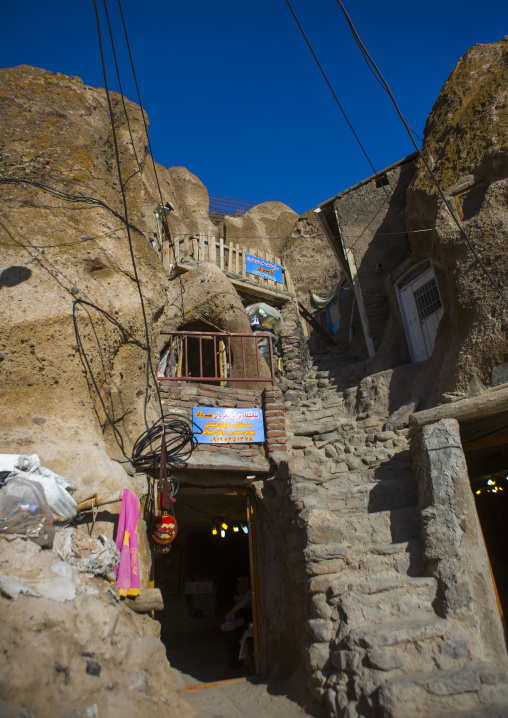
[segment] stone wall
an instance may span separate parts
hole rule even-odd
[[[253,407],[262,409],[264,417],[265,439],[264,444],[257,443],[249,444],[198,444],[188,463],[188,468],[211,468],[242,471],[256,470],[265,472],[269,470],[269,461],[276,452],[286,452],[285,410],[281,391],[275,387],[268,387],[260,391],[248,389],[225,387],[202,383],[162,382],[160,386],[161,399],[166,412],[180,414],[192,421],[192,407],[248,408]]]
[[[281,337],[284,372],[285,378],[291,383],[287,386],[294,386],[304,384],[311,362],[310,354],[300,318],[295,302],[289,301],[282,307],[281,312],[284,322]]]
[[[339,194],[334,201],[334,205],[340,228],[341,236],[344,247],[351,250],[354,258],[362,291],[372,339],[377,351],[386,332],[390,309],[384,284],[391,271],[406,257],[408,244],[404,217],[406,200],[406,191],[415,173],[415,165],[414,161],[405,161],[379,176],[385,184],[374,178]],[[344,322],[337,339],[347,339],[348,323]],[[403,331],[399,338],[399,343],[403,347],[405,343]],[[407,359],[407,354],[398,358],[398,364]]]
[[[417,367],[411,366],[367,377],[355,387],[341,392],[322,372],[313,392],[293,389],[285,393],[288,453],[275,475],[264,480],[262,510],[271,531],[266,544],[279,548],[277,558],[286,614],[284,619],[270,603],[266,608],[276,640],[284,640],[284,632],[275,619],[284,620],[289,631],[304,626],[290,642],[301,657],[306,682],[312,696],[327,709],[329,716],[406,718],[409,704],[415,718],[449,714],[459,711],[504,711],[508,704],[507,659],[492,588],[476,530],[474,505],[456,424],[427,428],[413,440],[413,458],[409,450],[408,407],[401,406],[411,391],[411,378]],[[264,636],[273,654],[272,636]],[[265,589],[271,594],[270,575]],[[311,368],[308,381],[314,382]]]

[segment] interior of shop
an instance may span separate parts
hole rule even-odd
[[[188,683],[210,682],[248,675],[254,673],[252,610],[249,604],[250,577],[249,526],[247,513],[248,497],[233,493],[205,493],[205,489],[191,491],[181,488],[174,507],[179,529],[168,554],[155,554],[154,567],[155,586],[161,589],[164,601],[164,610],[155,614],[161,625],[161,636],[171,665],[183,672]],[[235,611],[239,603],[246,604]],[[233,609],[234,616],[229,615]]]
[[[507,624],[508,610],[508,539],[506,535],[506,525],[508,521],[508,414],[503,413],[466,423],[461,427],[461,431],[471,485],[482,532],[490,563],[491,570],[498,599],[498,605],[503,623],[508,644]]]

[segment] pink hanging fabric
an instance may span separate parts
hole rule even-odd
[[[140,582],[138,558],[138,543],[137,526],[140,508],[139,501],[135,493],[127,488],[123,492],[116,542],[116,546],[120,554],[120,561],[115,570],[120,596],[135,596],[140,594]]]

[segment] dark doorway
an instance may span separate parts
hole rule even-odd
[[[221,338],[206,335],[206,331],[220,331],[204,322],[198,321],[180,328],[179,331],[204,333],[200,338],[189,333],[182,341],[181,375],[196,377],[212,377],[227,376],[228,356],[228,344]]]
[[[188,682],[211,682],[252,674],[254,670],[253,661],[253,630],[249,630],[253,612],[244,611],[235,616],[237,624],[242,617],[244,623],[226,631],[221,629],[227,622],[226,616],[248,591],[251,572],[249,545],[248,497],[234,493],[208,494],[198,490],[192,491],[181,489],[177,496],[175,507],[179,531],[169,554],[155,556],[155,586],[161,589],[164,600],[164,610],[155,615],[161,623],[161,636],[171,665],[187,675]],[[237,580],[244,579],[243,584]]]
[[[508,521],[508,437],[503,426],[503,432],[469,440],[463,443],[475,504],[489,559],[492,576],[497,595],[498,605],[506,632],[506,618],[508,614],[508,537],[506,533],[506,525]]]

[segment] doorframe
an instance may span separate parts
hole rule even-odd
[[[420,279],[424,279],[426,273],[429,272],[429,278],[424,281],[423,284],[432,278],[435,280],[441,303],[441,308],[444,312],[442,296],[439,287],[433,265],[430,259],[426,259],[410,268],[395,284],[395,291],[401,317],[412,362],[415,363],[429,359],[433,350],[434,342],[429,353],[425,340],[420,320],[416,322],[410,321],[409,314],[408,297],[406,293],[413,283]]]
[[[255,674],[259,675],[261,671],[260,621],[261,612],[260,607],[260,585],[257,567],[258,558],[257,545],[257,524],[253,507],[253,492],[245,489],[236,489],[232,487],[207,487],[189,485],[181,486],[178,493],[185,495],[190,494],[214,494],[246,497],[246,514],[248,530],[249,564],[251,587],[253,628],[254,638],[254,652]]]

